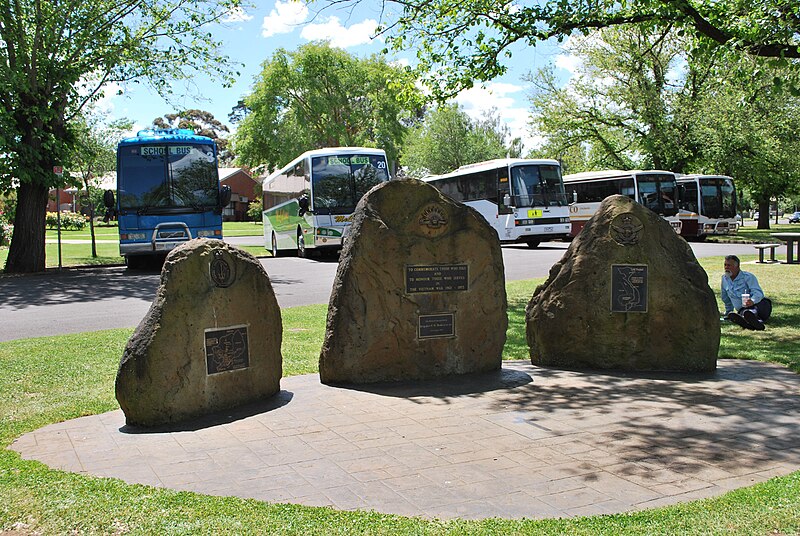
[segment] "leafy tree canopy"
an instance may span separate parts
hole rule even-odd
[[[697,154],[699,143],[695,134],[697,117],[700,113],[696,99],[709,84],[708,71],[714,60],[706,56],[688,61],[686,51],[690,41],[668,30],[632,26],[623,28],[608,28],[570,42],[567,50],[580,60],[577,71],[568,83],[562,86],[550,67],[527,77],[534,87],[531,97],[533,130],[546,138],[551,157],[567,154],[573,148],[581,147],[583,151],[571,152],[572,156],[584,156],[584,164],[590,169],[664,169],[684,173],[689,160]]]
[[[63,0],[45,2],[38,0],[0,0],[0,105],[0,189],[7,190],[18,185],[18,199],[13,238],[6,265],[7,272],[44,271],[44,210],[48,189],[64,182],[52,171],[54,165],[64,164],[79,135],[71,122],[87,104],[97,99],[108,84],[142,79],[148,82],[163,94],[170,94],[172,82],[187,78],[198,70],[209,72],[228,85],[233,75],[231,61],[218,53],[218,44],[212,41],[205,27],[221,18],[239,4],[239,0],[166,0],[155,2],[136,0]]]
[[[255,84],[254,92],[244,99],[245,110],[239,105],[234,111],[237,118],[241,118],[234,140],[237,162],[251,166],[265,165],[270,169],[278,168],[305,151],[324,147],[347,146],[364,146],[384,148],[390,161],[397,161],[400,145],[407,127],[415,122],[421,113],[423,98],[415,83],[415,79],[408,69],[391,65],[382,56],[360,59],[324,43],[308,43],[292,53],[280,48],[266,63]]]
[[[166,114],[153,120],[152,127],[160,129],[176,128],[193,130],[195,134],[213,139],[217,143],[220,165],[227,165],[233,162],[234,156],[231,152],[228,137],[230,130],[226,125],[214,117],[212,113],[197,109],[190,109],[175,113]]]
[[[510,136],[508,127],[502,125],[496,111],[492,111],[481,120],[473,120],[456,104],[445,104],[429,110],[422,123],[409,130],[405,142],[401,162],[410,176],[420,177],[430,174],[440,174],[447,173],[467,164],[508,156],[519,157],[521,150],[521,142],[518,138],[507,142]]]
[[[599,0],[590,2],[555,0],[523,3],[491,0],[384,0],[384,4],[397,4],[400,16],[382,28],[391,46],[397,50],[417,49],[421,72],[427,73],[427,82],[439,95],[448,96],[479,81],[492,80],[506,71],[505,61],[512,53],[512,44],[522,43],[532,46],[552,38],[561,40],[577,31],[586,32],[601,28],[644,23],[662,27],[670,26],[698,37],[703,46],[711,47],[722,46],[757,56],[774,58],[785,65],[800,58],[800,4],[795,0],[767,0],[747,4],[737,0],[719,0],[711,3],[692,0]],[[332,4],[347,3],[351,0],[328,0]],[[384,6],[385,12],[390,12],[394,6]]]

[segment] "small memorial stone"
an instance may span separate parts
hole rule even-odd
[[[678,371],[711,371],[715,369],[720,340],[720,330],[716,298],[708,283],[707,275],[696,259],[690,247],[663,218],[627,197],[618,195],[605,198],[595,215],[571,244],[561,260],[552,267],[547,281],[536,289],[526,309],[526,330],[532,364],[573,368]]]
[[[363,197],[355,211],[353,223],[342,252],[329,307],[325,339],[320,358],[320,378],[325,383],[362,383],[423,379],[500,369],[507,328],[506,300],[502,254],[496,233],[477,212],[440,194],[434,187],[413,179],[389,181],[375,187]]]
[[[218,240],[195,239],[173,250],[166,259],[155,300],[125,348],[116,379],[116,396],[129,424],[147,427],[179,422],[243,404],[268,398],[279,391],[282,372],[281,344],[282,328],[280,311],[268,276],[257,259],[248,253]]]

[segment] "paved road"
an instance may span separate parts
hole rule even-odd
[[[0,276],[0,341],[124,327],[135,327],[145,315],[151,303],[158,285],[159,275],[155,273],[132,272],[122,267],[68,269],[27,276]],[[331,261],[325,262],[296,258],[276,258],[264,257],[261,261],[270,277],[280,306],[287,307],[319,303],[327,303],[338,263]],[[546,277],[551,266],[563,256],[568,244],[559,242],[543,243],[536,251],[523,246],[504,246],[503,252],[507,281]],[[697,257],[720,256],[731,253],[753,255],[752,245],[692,244]],[[234,237],[225,240],[235,244],[261,243],[259,237]]]

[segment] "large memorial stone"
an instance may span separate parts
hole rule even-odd
[[[624,196],[612,196],[603,201],[595,215],[573,241],[562,259],[552,267],[547,281],[536,289],[526,309],[526,333],[533,364],[571,368],[677,371],[710,371],[715,369],[720,339],[719,315],[716,300],[705,273],[687,243],[677,235],[667,222],[652,211]]]
[[[129,425],[153,426],[177,422],[267,398],[278,392],[282,369],[281,349],[282,327],[280,311],[268,276],[257,259],[248,253],[218,240],[195,239],[173,250],[167,257],[161,275],[161,282],[152,306],[128,342],[123,354],[116,379],[116,396]]]
[[[320,378],[325,383],[362,383],[423,379],[500,369],[507,323],[503,262],[499,241],[495,232],[477,212],[440,194],[434,187],[412,178],[387,182],[375,187],[363,197],[356,209],[352,226],[342,253],[330,301],[325,338],[320,359]]]

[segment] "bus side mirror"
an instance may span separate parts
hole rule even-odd
[[[223,185],[220,191],[220,207],[223,208],[227,207],[231,200],[232,193],[231,189],[229,185]]]
[[[115,199],[114,192],[110,189],[104,191],[103,198],[104,204],[106,208],[111,209],[115,207]]]
[[[507,192],[503,197],[503,205],[508,207],[509,206],[511,205],[511,197]]]
[[[578,201],[578,196],[577,191],[573,190],[572,195],[573,199],[573,203],[577,203]]]
[[[309,211],[310,204],[307,196],[303,194],[298,200],[299,207],[298,216],[302,216]]]

